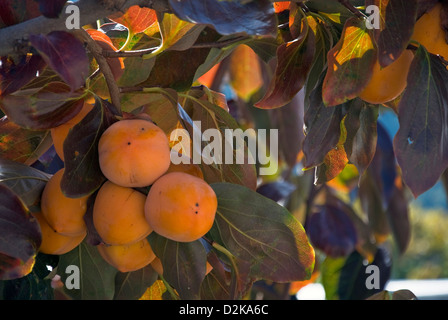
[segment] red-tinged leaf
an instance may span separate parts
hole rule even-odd
[[[45,139],[48,135],[46,131],[38,130],[39,131],[25,129],[12,122],[7,116],[0,119],[0,157],[20,163],[30,165],[38,159],[51,145],[51,139]]]
[[[367,171],[360,180],[359,193],[359,197],[362,209],[368,219],[368,223],[378,244],[382,243],[386,240],[390,233],[390,227],[383,203],[381,185],[376,184],[375,177],[370,171]]]
[[[131,33],[134,34],[140,33],[144,31],[157,21],[156,11],[152,9],[146,7],[142,7],[135,5],[130,7],[124,14],[117,14],[109,17],[110,20],[114,21],[123,25],[128,28]]]
[[[247,1],[231,1],[209,0],[185,0],[181,1],[173,0],[168,1],[175,14],[181,19],[195,23],[212,25],[220,34],[225,35],[244,32],[250,35],[266,35],[275,33],[277,28],[275,14],[273,6],[271,2],[267,0]]]
[[[404,181],[411,190],[416,198],[434,185],[448,166],[448,146],[446,142],[448,138],[448,90],[446,86],[448,82],[448,72],[444,65],[439,58],[428,53],[424,47],[420,46],[416,52],[414,60],[411,65],[408,77],[408,83],[398,107],[398,116],[400,127],[394,139],[394,148],[398,163],[401,168]]]
[[[357,98],[350,106],[345,122],[345,126],[347,130],[347,141],[344,145],[351,164],[355,165],[361,177],[371,162],[375,154],[377,142],[377,123],[379,108],[376,106],[369,105]]]
[[[376,50],[371,32],[367,29],[365,20],[355,17],[346,20],[340,40],[327,54],[328,67],[323,87],[323,101],[326,106],[335,106],[357,97],[367,84],[371,77],[371,72],[377,57]]]
[[[315,258],[314,251],[309,242],[303,226],[284,207],[252,190],[240,185],[225,183],[216,183],[211,185],[218,198],[218,208],[215,222],[207,237],[223,246],[237,258],[244,269],[245,265],[249,265],[249,276],[255,278],[283,282],[299,281],[309,279],[313,270]]]
[[[347,256],[354,250],[357,242],[357,235],[356,230],[351,220],[345,212],[338,207],[331,204],[326,204],[321,206],[317,206],[314,213],[312,213],[306,226],[307,233],[313,246],[321,250],[329,256],[334,258]]]
[[[304,90],[301,90],[290,102],[281,108],[278,108],[271,111],[271,126],[278,129],[278,143],[279,153],[288,166],[292,168],[297,162],[297,158],[302,149],[302,144],[305,136],[303,130],[304,120],[303,116],[304,112]]]
[[[315,176],[315,184],[321,184],[329,181],[333,179],[339,175],[343,170],[349,161],[347,155],[344,145],[346,141],[347,135],[347,131],[344,124],[346,117],[340,123],[341,130],[340,131],[341,133],[337,145],[327,153],[323,161],[323,163],[316,167]]]
[[[83,43],[70,33],[63,31],[54,31],[46,35],[30,35],[30,40],[31,44],[39,53],[50,67],[71,87],[73,92],[83,86],[86,78],[89,74],[89,60],[85,49]]]
[[[341,135],[340,124],[343,118],[343,105],[338,106],[331,108],[326,107],[322,100],[322,84],[319,84],[311,94],[309,106],[305,111],[304,119],[305,127],[305,137],[302,148],[304,155],[304,165],[306,170],[319,165],[324,162],[325,157],[338,143]]]
[[[5,185],[0,184],[0,275],[1,280],[9,270],[18,266],[36,255],[41,243],[41,235],[39,225],[37,221],[31,214],[20,198]]]
[[[45,17],[50,18],[58,18],[62,11],[67,0],[36,0],[39,4],[39,9],[40,11]]]
[[[404,186],[400,183],[395,183],[393,192],[392,192],[386,212],[386,214],[389,220],[391,230],[395,240],[398,249],[401,254],[405,253],[409,245],[411,237],[411,223],[409,213],[409,205],[408,200],[406,196]]]
[[[315,52],[315,37],[308,24],[308,19],[315,19],[309,16],[303,23],[303,29],[299,38],[287,43],[281,45],[277,50],[277,63],[274,76],[264,97],[260,101],[255,104],[256,107],[264,109],[271,109],[281,107],[291,101],[294,97],[303,87],[306,81],[314,60]]]
[[[417,0],[366,0],[366,7],[373,5],[377,6],[380,10],[381,21],[379,23],[381,29],[374,29],[374,33],[378,48],[378,59],[379,63],[382,67],[386,67],[396,60],[406,48],[412,36],[417,12]]]
[[[280,13],[284,11],[289,10],[290,5],[290,1],[284,1],[280,2],[275,2],[273,3],[275,12],[278,13]]]
[[[116,51],[118,50],[114,45],[109,37],[104,33],[95,29],[88,29],[86,30],[94,41],[96,41],[98,45],[102,47],[103,50]],[[115,80],[119,80],[125,71],[124,59],[121,57],[116,57],[112,58],[105,58],[110,68]]]
[[[20,89],[34,79],[42,72],[46,65],[43,59],[38,55],[33,55],[31,56],[25,56],[21,58],[20,62],[16,65],[12,60],[5,57],[1,57],[0,72],[0,97],[14,92]]]
[[[52,128],[62,124],[77,114],[81,110],[83,103],[82,92],[73,92],[64,82],[51,82],[44,87],[37,91],[29,90],[18,91],[13,94],[3,97],[0,101],[0,107],[9,118],[13,122],[27,129],[39,130],[43,130]]]
[[[2,0],[0,3],[0,28],[7,26],[9,26],[37,17],[41,15],[38,4],[35,0],[15,1],[17,0]]]
[[[99,167],[98,152],[98,142],[102,134],[111,124],[117,120],[113,112],[115,109],[109,102],[96,98],[95,105],[91,111],[76,125],[70,130],[64,142],[64,151],[65,167],[64,174],[61,181],[61,188],[64,194],[70,197],[81,197],[91,194],[99,188],[105,179]]]

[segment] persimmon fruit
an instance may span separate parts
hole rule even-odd
[[[65,161],[63,147],[64,142],[70,130],[77,124],[93,109],[94,105],[89,103],[84,103],[83,107],[77,115],[65,123],[54,128],[50,129],[50,133],[53,140],[54,147],[57,155],[59,156],[62,161]]]
[[[189,242],[197,240],[206,234],[211,228],[213,224],[217,208],[217,197],[214,191],[207,182],[202,179],[183,172],[172,172],[164,175],[155,182],[149,191],[145,204],[145,215],[147,220],[155,232],[171,240],[182,242]]]
[[[61,188],[61,181],[65,170],[63,167],[53,175],[46,184],[42,193],[41,200],[41,210],[43,215],[50,226],[54,231],[62,235],[71,236],[76,236],[84,234],[86,231],[86,224],[84,220],[84,216],[87,210],[87,201],[89,196],[86,196],[78,198],[72,198],[65,196]]]
[[[42,238],[41,245],[39,248],[39,252],[45,253],[45,254],[60,255],[67,253],[75,248],[83,241],[87,234],[86,230],[81,234],[74,236],[68,236],[62,235],[58,233],[50,226],[41,212],[32,212],[33,216],[35,217],[39,224],[41,232]]]
[[[100,168],[102,172],[107,179],[120,186],[127,187],[145,187],[150,185],[158,178],[166,172],[170,164],[170,153],[169,142],[164,132],[160,128],[150,121],[139,119],[124,119],[116,122],[106,129],[99,141],[98,147]]]
[[[93,207],[93,223],[95,228],[99,235],[106,244],[113,245],[121,245],[130,244],[141,240],[151,233],[152,229],[145,218],[145,204],[146,196],[142,193],[132,188],[120,186],[110,181],[106,181],[99,190],[95,199]]]
[[[430,10],[421,16],[416,22],[411,40],[414,40],[418,42],[426,48],[426,50],[433,54],[437,54],[441,56],[445,59],[448,59],[448,46],[446,38],[446,31],[442,27],[442,19],[441,15],[443,4],[439,2]]]
[[[150,264],[154,259],[156,257],[147,239],[145,238],[141,240],[127,245],[113,245],[99,244],[97,248],[100,254],[106,262],[113,266],[121,272],[129,272],[138,270]]]
[[[407,76],[414,56],[411,50],[405,50],[396,60],[386,67],[382,68],[377,60],[372,70],[372,76],[367,85],[360,94],[359,97],[365,101],[374,104],[382,104],[390,101],[398,97],[403,92],[407,85]]]

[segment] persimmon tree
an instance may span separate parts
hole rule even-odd
[[[446,32],[446,1],[392,0],[312,0],[273,2],[268,0],[161,0],[145,1],[81,0],[71,4],[63,0],[41,1],[1,0],[0,5],[0,107],[3,114],[0,124],[0,297],[7,299],[236,299],[261,297],[288,299],[307,283],[321,279],[329,299],[389,298],[383,290],[392,269],[390,242],[400,255],[405,253],[410,241],[409,201],[435,186],[448,167],[447,134],[448,73],[442,52],[421,43],[414,32],[416,21],[439,5],[437,31]],[[266,163],[256,156],[256,164],[249,161],[250,136],[244,147],[245,161],[199,163],[200,176],[214,191],[218,203],[213,225],[201,239],[187,242],[172,241],[152,231],[146,238],[158,260],[137,270],[123,273],[105,260],[96,247],[105,245],[94,226],[92,214],[97,191],[107,180],[100,168],[97,145],[103,132],[117,121],[137,118],[152,121],[170,138],[170,146],[176,151],[172,131],[183,128],[193,137],[200,123],[200,134],[211,128],[223,133],[228,129],[261,129],[279,133],[256,144],[268,154],[279,154],[269,160],[279,169],[268,175],[260,173]],[[64,167],[60,187],[66,198],[88,198],[84,218],[87,231],[83,242],[64,254],[41,253],[42,231],[33,213],[40,211],[42,192],[52,176]],[[394,138],[377,119],[382,108],[395,112],[401,128]],[[366,285],[368,264],[379,269],[379,285],[372,288]],[[375,90],[389,90],[400,87],[387,101],[367,102],[365,96],[377,98]],[[66,285],[72,265],[80,269],[79,288],[70,288]],[[394,70],[377,83],[403,81],[403,85],[369,86],[382,70]],[[55,150],[55,128],[66,126],[62,153]],[[409,63],[393,64],[403,55],[410,55]],[[146,197],[151,186],[134,188]],[[369,5],[377,8],[377,16],[370,16]],[[87,113],[70,123],[89,104]],[[236,160],[239,151],[233,148],[230,158]],[[396,294],[391,298],[411,298],[408,294]]]

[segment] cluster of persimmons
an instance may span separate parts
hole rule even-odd
[[[102,240],[96,247],[104,260],[122,272],[134,271],[151,264],[157,272],[162,273],[160,261],[161,257],[156,257],[147,238],[151,231],[172,240],[182,242],[191,242],[203,237],[212,227],[217,209],[217,197],[210,185],[205,181],[200,166],[191,163],[174,165],[171,161],[171,150],[168,138],[162,129],[149,120],[137,118],[116,121],[104,131],[100,138],[98,145],[99,162],[101,170],[106,179],[95,195],[92,212],[93,227]],[[64,254],[76,248],[86,237],[88,230],[85,217],[87,210],[89,196],[74,198],[66,196],[61,189],[61,181],[65,168],[61,168],[49,179],[42,193],[40,212],[34,213],[40,225],[42,233],[42,244],[39,252],[58,255]],[[68,133],[94,106],[86,102],[78,115],[68,122],[51,130],[55,149],[60,158],[64,161],[63,145]]]
[[[383,69],[377,61],[374,67],[371,79],[359,96],[364,101],[374,104],[381,104],[392,101],[401,95],[407,85],[407,79],[410,67],[414,57],[412,49],[407,49],[393,62],[388,66]],[[446,39],[446,32],[442,27],[442,19],[441,17],[442,5],[439,1],[431,10],[419,17],[414,27],[414,32],[411,38],[411,43],[415,41],[424,46],[429,53],[439,55],[446,60],[448,60],[448,47]]]

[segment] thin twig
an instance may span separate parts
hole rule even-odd
[[[116,107],[119,114],[121,113],[120,91],[113,74],[111,69],[106,59],[102,54],[103,49],[95,42],[85,30],[82,28],[73,32],[80,37],[85,43],[97,62],[100,70],[103,74],[105,78],[107,84],[111,99],[112,104]]]
[[[338,0],[339,4],[340,3],[347,8],[350,12],[354,13],[357,17],[365,19],[368,17],[358,9],[352,4],[351,4],[349,0]]]
[[[139,50],[121,51],[104,50],[102,51],[102,55],[107,58],[124,57],[140,57],[146,54],[152,53],[154,51],[158,49],[158,47],[153,47],[151,48],[143,49]]]

